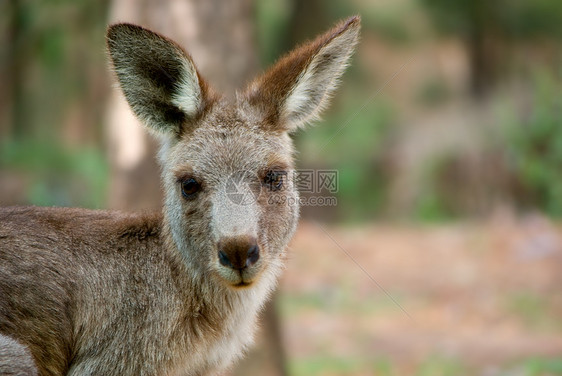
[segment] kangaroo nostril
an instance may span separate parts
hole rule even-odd
[[[218,253],[218,262],[224,267],[239,271],[248,268],[257,263],[260,257],[260,249],[256,240],[252,237],[246,237],[238,236],[240,237],[235,237],[220,239],[217,245]]]
[[[251,266],[256,263],[259,259],[260,255],[259,248],[257,245],[253,245],[248,251],[247,255],[246,266],[247,267]]]
[[[221,265],[232,268],[233,266],[231,262],[226,253],[225,253],[221,250],[219,250],[218,255],[219,261]]]

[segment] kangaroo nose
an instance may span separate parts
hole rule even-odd
[[[222,239],[218,245],[218,258],[221,265],[237,270],[241,270],[245,268],[253,265],[259,260],[260,254],[259,247],[255,238],[243,236],[244,237],[233,237]]]

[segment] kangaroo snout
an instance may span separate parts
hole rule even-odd
[[[221,239],[218,244],[218,258],[221,265],[236,270],[242,270],[255,264],[260,259],[260,249],[255,238],[248,236],[239,236],[237,237],[229,237]]]

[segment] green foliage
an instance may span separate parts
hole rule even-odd
[[[283,39],[286,32],[287,25],[291,11],[289,2],[276,0],[264,0],[256,2],[256,26],[259,31],[257,34],[262,66],[267,66],[275,61],[281,53],[281,47],[285,41]]]
[[[355,358],[351,357],[343,358],[328,354],[305,358],[291,358],[289,368],[292,376],[308,375],[322,375],[327,374],[331,375],[342,374],[359,375],[368,374],[376,376],[394,376],[399,374],[396,370],[400,368],[400,364],[395,365],[392,361],[382,358],[376,358],[370,362],[362,358]],[[512,365],[498,365],[494,375],[503,376],[513,375],[526,376],[557,376],[562,375],[562,358],[549,359],[541,358],[520,359]],[[430,356],[417,366],[411,374],[417,376],[465,376],[477,374],[476,370],[469,367],[458,359],[439,356]]]
[[[442,104],[448,100],[451,96],[451,92],[446,83],[443,79],[436,77],[430,77],[423,82],[418,89],[418,91],[416,96],[418,101],[422,104],[428,107],[434,107],[438,105]]]
[[[98,208],[103,206],[107,184],[108,168],[106,160],[100,151],[92,149],[69,150],[55,143],[28,141],[18,142],[3,142],[0,146],[0,168],[8,170],[16,170],[26,174],[30,180],[29,188],[26,193],[28,200],[31,204],[43,206],[83,206],[93,208]]]
[[[420,184],[420,194],[415,203],[413,211],[414,218],[423,222],[438,222],[450,219],[454,217],[454,211],[447,201],[448,194],[447,189],[443,183],[446,179],[447,173],[454,161],[455,154],[446,154],[428,163],[423,174]]]
[[[105,78],[105,57],[102,52],[104,47],[103,43],[107,2],[91,0],[40,0],[31,2],[18,1],[12,2],[14,29],[14,45],[6,58],[7,64],[14,64],[21,73],[12,77],[20,94],[14,97],[14,117],[22,120],[14,123],[15,128],[12,136],[22,140],[39,137],[46,133],[61,132],[56,128],[50,128],[54,124],[61,124],[65,122],[65,116],[73,105],[85,106],[79,110],[88,118],[98,118],[102,112],[103,102],[95,101],[92,94],[99,82]]]
[[[562,2],[555,0],[533,0],[535,1],[521,0],[512,1],[503,0],[499,5],[501,12],[498,12],[500,23],[504,29],[505,33],[515,38],[520,38],[541,36],[548,35],[558,37],[562,37]]]
[[[545,298],[532,292],[521,291],[516,293],[506,295],[505,300],[506,310],[520,320],[527,326],[546,333],[550,333],[554,331],[558,331],[562,329],[562,324],[559,319],[559,313],[555,305],[552,301]]]
[[[420,365],[415,375],[418,376],[458,376],[469,375],[471,374],[466,368],[458,359],[454,359],[435,356],[429,358],[424,362]]]
[[[452,218],[450,213],[447,209],[436,190],[430,190],[429,192],[423,195],[418,200],[414,209],[414,218],[423,222],[441,222]]]
[[[40,37],[38,49],[39,57],[43,64],[42,65],[50,72],[58,72],[62,64],[64,64],[64,51],[69,42],[65,40],[64,32],[60,28],[55,27],[47,29]]]
[[[523,359],[508,367],[504,367],[501,372],[498,373],[498,376],[508,376],[512,375],[531,376],[558,376],[562,375],[562,358],[554,358],[550,359],[542,358],[526,358],[528,359]]]
[[[294,376],[307,375],[345,375],[343,374],[357,375],[370,374],[376,376],[394,376],[400,374],[395,370],[400,368],[399,364],[395,365],[390,360],[378,357],[371,360],[349,357],[344,358],[326,354],[327,355],[304,358],[293,358],[290,362],[290,374]],[[433,356],[420,363],[412,374],[416,376],[460,376],[473,374],[469,370],[462,362],[456,359]]]
[[[562,119],[562,109],[559,96],[561,84],[560,79],[550,74],[544,73],[537,78],[529,113],[522,116],[512,109],[505,114],[506,118],[503,125],[506,136],[508,159],[511,163],[511,167],[518,181],[522,186],[526,194],[523,198],[530,205],[556,217],[562,217]]]
[[[526,376],[547,376],[562,375],[562,358],[554,359],[539,359],[531,359],[526,362],[525,367]]]
[[[527,293],[520,293],[509,297],[508,309],[522,318],[527,325],[539,323],[545,321],[546,302],[539,296]]]
[[[290,374],[294,376],[311,376],[329,374],[338,374],[340,375],[357,373],[363,369],[361,362],[356,359],[344,358],[339,358],[332,356],[319,356],[319,357],[300,359],[292,359],[289,364]]]
[[[310,167],[337,169],[339,173],[338,207],[341,217],[348,221],[371,219],[377,216],[384,202],[387,190],[384,154],[395,116],[392,107],[373,94],[361,89],[361,85],[354,84],[351,78],[341,92],[341,102],[335,104],[326,119],[316,126],[308,129],[297,136],[297,148],[302,151],[302,158]]]
[[[475,24],[483,21],[481,14],[486,13],[488,18],[496,18],[495,7],[497,0],[488,1],[482,0],[458,0],[454,1],[444,0],[420,0],[422,6],[426,8],[430,17],[439,31],[447,33],[457,33],[462,35],[466,35],[472,32],[474,27],[479,27]]]
[[[540,0],[536,1],[520,0],[419,0],[423,7],[427,9],[430,16],[438,30],[448,33],[452,33],[467,36],[477,31],[477,28],[489,30],[493,29],[493,32],[507,38],[525,38],[546,35],[562,37],[562,2],[555,0]]]
[[[366,296],[357,296],[356,292],[358,288],[354,285],[344,286],[339,285],[337,288],[313,292],[305,292],[298,294],[293,294],[289,295],[285,294],[280,294],[280,306],[283,317],[290,319],[309,311],[326,312],[349,315],[356,317],[370,317],[374,315],[396,310],[396,304],[385,295],[377,291],[370,293]],[[400,302],[403,298],[393,291],[393,298]]]
[[[364,359],[360,359],[351,357],[344,358],[326,354],[325,356],[318,356],[307,358],[294,358],[290,360],[289,368],[291,376],[297,376],[304,375],[308,376],[321,375],[362,375],[367,374],[377,376],[393,376],[397,375],[391,362],[386,359],[378,358],[368,361]]]
[[[385,7],[377,6],[365,7],[362,13],[364,27],[368,29],[375,34],[393,44],[404,44],[412,41],[415,35],[411,29],[410,24],[404,22],[404,19],[411,18],[415,9],[412,2],[399,2],[395,3],[388,3]]]

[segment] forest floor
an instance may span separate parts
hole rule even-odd
[[[287,269],[282,280],[280,297],[277,303],[282,319],[282,330],[288,354],[291,375],[424,375],[431,376],[450,375],[515,376],[562,375],[562,226],[541,217],[517,219],[505,217],[482,222],[435,225],[376,224],[357,227],[328,226],[304,221],[291,244]]]

